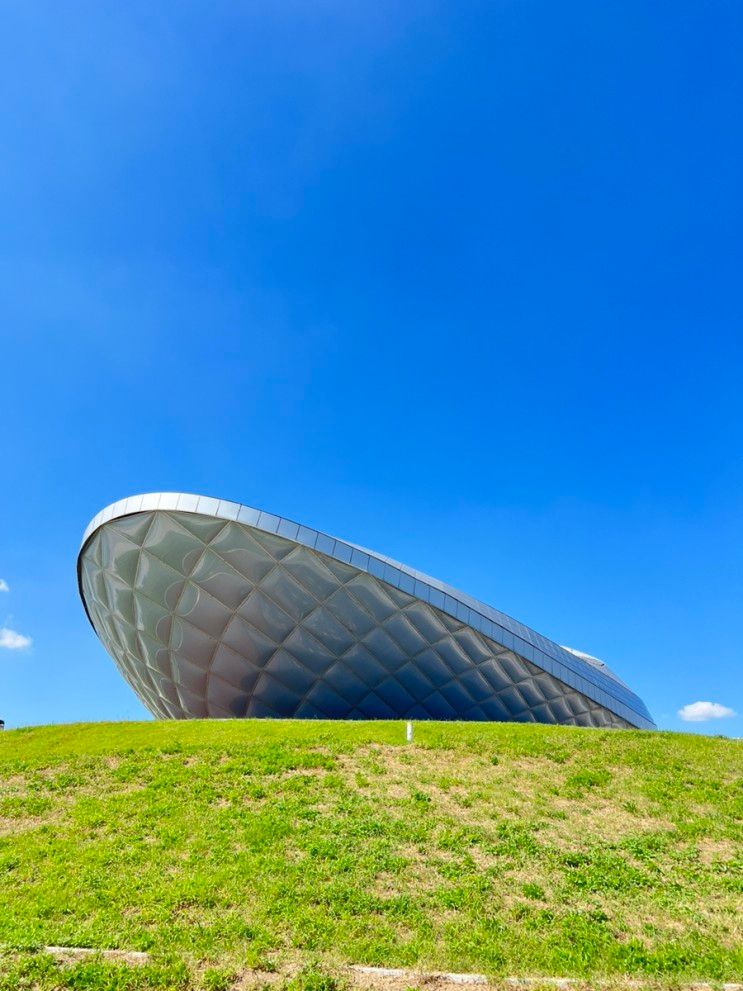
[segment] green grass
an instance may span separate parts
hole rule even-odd
[[[590,979],[629,976],[649,981],[740,980],[743,969],[739,910],[742,896],[740,744],[736,741],[675,734],[584,730],[511,724],[416,724],[414,745],[405,745],[402,723],[359,723],[236,721],[55,726],[5,732],[0,739],[0,988],[228,988],[243,971],[292,973],[289,990],[326,991],[327,974],[348,963],[508,975],[570,975]],[[136,967],[95,958],[63,968],[37,949],[49,944],[150,951],[150,963]],[[300,969],[308,961],[320,962],[320,971]]]

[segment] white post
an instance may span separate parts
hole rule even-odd
[[[412,721],[408,721],[406,727],[406,741],[410,744],[413,740],[413,725]]]

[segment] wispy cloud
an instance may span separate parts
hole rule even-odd
[[[0,578],[0,593],[3,592],[9,592],[9,586],[7,582],[3,579]]]
[[[12,650],[20,650],[30,647],[32,642],[31,638],[21,634],[7,627],[0,627],[0,648]]]
[[[736,715],[733,709],[720,704],[706,701],[698,701],[684,706],[678,711],[678,715],[684,722],[702,722],[717,719],[731,717]]]

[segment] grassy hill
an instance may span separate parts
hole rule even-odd
[[[406,745],[402,723],[360,723],[237,721],[54,726],[4,732],[0,743],[0,987],[228,988],[257,974],[259,983],[277,982],[309,965],[288,983],[301,991],[326,991],[348,963],[507,975],[569,975],[595,979],[625,975],[665,984],[696,979],[741,980],[741,747],[736,741],[674,734],[586,730],[528,725],[416,723],[414,744]],[[149,951],[145,966],[95,959],[64,967],[37,949],[49,945]]]

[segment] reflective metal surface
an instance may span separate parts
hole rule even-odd
[[[78,562],[80,590],[91,623],[126,679],[154,715],[171,718],[264,716],[334,718],[413,718],[557,722],[591,726],[655,727],[644,705],[604,664],[562,648],[500,612],[398,562],[285,519],[234,503],[179,493],[157,493],[123,500],[98,513],[85,532]]]

